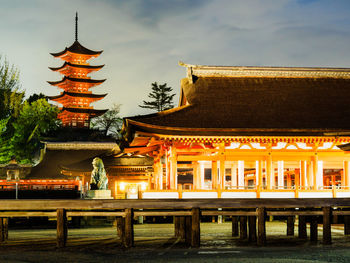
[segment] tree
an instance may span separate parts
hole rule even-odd
[[[34,154],[40,149],[42,137],[52,130],[57,128],[59,124],[57,117],[59,110],[57,107],[51,105],[44,99],[40,99],[31,103],[24,102],[21,108],[19,115],[12,124],[14,131],[12,135],[6,141],[2,140],[0,144],[8,150],[0,152],[0,163],[6,163],[13,156],[22,163],[33,163],[34,159]]]
[[[104,114],[98,117],[93,118],[91,122],[91,126],[92,128],[96,128],[103,131],[104,135],[106,136],[109,134],[116,138],[119,138],[119,132],[121,128],[122,124],[122,118],[119,116],[121,104],[114,104],[110,110],[109,110]]]
[[[0,120],[5,119],[10,116],[17,117],[19,113],[20,107],[23,101],[24,96],[24,92],[19,91],[21,88],[19,80],[19,70],[9,64],[8,60],[3,60],[0,55]]]
[[[143,105],[139,105],[139,107],[144,108],[155,110],[159,112],[165,110],[170,109],[174,107],[173,103],[173,99],[175,95],[176,94],[171,94],[173,88],[169,87],[168,87],[166,83],[158,85],[157,82],[153,82],[151,87],[152,91],[148,94],[148,97],[152,100],[148,101],[143,101]]]
[[[31,103],[37,100],[41,99],[45,99],[46,101],[48,100],[46,95],[45,95],[42,93],[36,94],[38,93],[35,93],[31,95],[26,101],[29,103]]]

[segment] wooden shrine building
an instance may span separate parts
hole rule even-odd
[[[350,92],[350,69],[333,68],[234,67],[202,66],[182,64],[187,70],[187,77],[181,80],[180,102],[178,107],[154,114],[125,118],[123,129],[124,137],[128,144],[124,151],[135,154],[140,153],[154,157],[154,169],[152,190],[143,192],[143,198],[315,198],[350,197],[350,154],[338,147],[350,143],[350,109],[348,99]]]
[[[82,128],[89,128],[91,118],[104,114],[108,110],[98,110],[93,108],[90,104],[105,97],[108,94],[93,94],[90,89],[104,82],[106,80],[92,80],[88,74],[101,69],[104,65],[92,66],[86,61],[98,57],[103,51],[94,51],[86,48],[78,42],[77,27],[77,14],[76,16],[76,29],[75,42],[69,47],[58,53],[51,53],[55,58],[59,58],[66,62],[61,67],[53,68],[51,67],[50,69],[64,75],[63,79],[59,81],[49,81],[48,83],[63,90],[60,95],[47,97],[50,99],[63,105],[59,114],[58,117],[62,122],[63,126]]]

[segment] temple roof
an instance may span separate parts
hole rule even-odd
[[[125,129],[163,134],[180,135],[209,135],[213,136],[258,135],[284,135],[288,134],[309,135],[314,134],[324,135],[325,133],[350,131],[350,110],[348,96],[350,92],[350,69],[285,68],[281,69],[261,68],[252,68],[240,73],[237,68],[227,67],[221,71],[219,66],[214,69],[197,69],[191,68],[187,78],[181,81],[181,92],[187,104],[167,111],[147,115],[125,118]]]
[[[73,78],[65,76],[62,80],[58,81],[48,81],[49,84],[54,85],[58,85],[64,83],[65,81],[80,82],[89,83],[98,84],[102,83],[107,79],[99,80],[89,79],[77,78]]]
[[[63,51],[56,53],[49,53],[55,57],[57,57],[61,56],[67,52],[67,51],[73,53],[85,55],[98,55],[102,53],[104,51],[95,51],[88,49],[83,46],[76,40],[71,46],[67,48],[67,46]]]
[[[98,94],[84,93],[80,93],[68,92],[64,91],[62,94],[55,96],[46,96],[51,100],[53,100],[61,98],[65,96],[75,97],[88,98],[102,98],[106,96],[108,94]]]
[[[48,68],[54,71],[57,71],[64,68],[69,66],[70,67],[76,68],[89,69],[96,69],[96,70],[100,69],[105,66],[104,65],[100,65],[94,66],[88,65],[74,64],[69,62],[65,62],[61,67],[50,67]]]

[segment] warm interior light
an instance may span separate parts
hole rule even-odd
[[[132,187],[130,190],[131,195],[132,194],[136,194],[137,192],[137,191],[136,187]]]
[[[147,189],[147,183],[143,182],[142,184],[141,182],[141,190],[144,191]]]
[[[125,190],[125,185],[126,187],[125,183],[120,183],[119,188],[122,192],[123,191]]]

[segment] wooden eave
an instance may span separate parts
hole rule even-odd
[[[105,65],[98,65],[96,66],[88,65],[74,64],[69,62],[65,62],[61,67],[48,67],[53,71],[60,71],[66,68],[72,67],[70,68],[85,69],[91,71],[96,70],[96,71],[101,69]]]
[[[67,82],[68,81],[79,83],[84,83],[99,84],[103,83],[106,79],[98,80],[91,79],[85,78],[87,79],[81,78],[73,78],[65,76],[62,80],[58,81],[46,81],[50,84],[54,86],[59,86]]]

